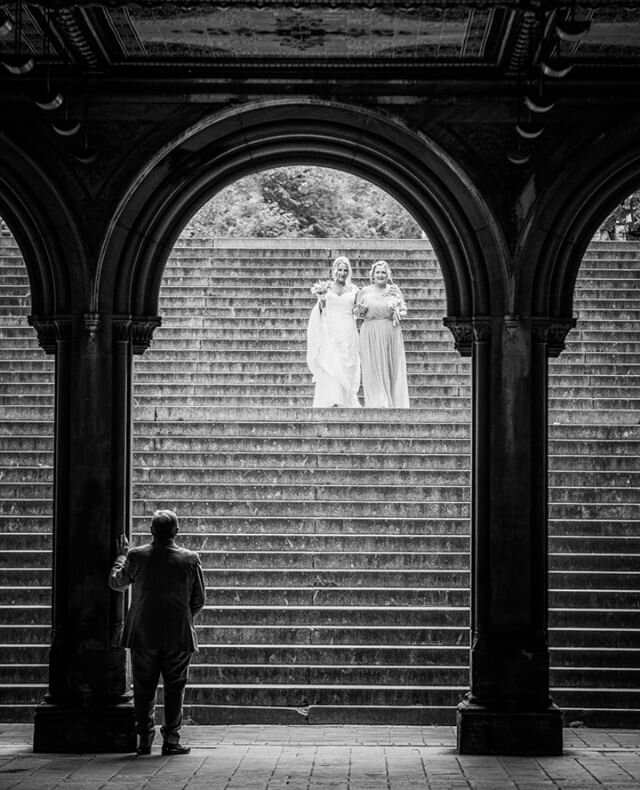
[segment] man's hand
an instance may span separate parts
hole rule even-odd
[[[123,532],[122,534],[118,536],[116,544],[117,550],[118,555],[122,555],[127,556],[129,549],[129,543],[126,536]]]

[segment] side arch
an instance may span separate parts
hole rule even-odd
[[[224,186],[251,172],[287,164],[305,164],[332,167],[369,179],[391,194],[411,212],[432,241],[443,271],[449,316],[460,318],[503,312],[509,278],[506,246],[499,226],[469,178],[440,148],[396,121],[360,108],[319,102],[278,102],[251,104],[203,121],[166,147],[135,180],[116,213],[101,252],[94,296],[96,309],[146,317],[156,314],[163,268],[178,235],[196,210]]]
[[[521,312],[570,322],[573,316],[573,297],[575,282],[586,249],[602,221],[625,198],[640,186],[640,122],[582,148],[581,154],[568,160],[563,171],[557,174],[553,185],[540,200],[528,222],[518,250],[518,259],[532,264],[523,267],[516,298]]]
[[[0,214],[7,224],[18,244],[28,272],[31,294],[31,310],[34,315],[45,316],[64,315],[87,310],[90,275],[88,271],[80,233],[59,191],[42,170],[9,140],[5,140],[0,152]]]

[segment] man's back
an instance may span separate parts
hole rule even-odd
[[[204,586],[200,561],[197,553],[177,546],[174,541],[166,542],[155,541],[150,544],[131,549],[121,570],[112,574],[111,585],[113,589],[124,589],[132,583],[132,598],[123,633],[122,644],[127,647],[144,649],[197,651],[197,640],[193,624],[193,617],[204,606]]]

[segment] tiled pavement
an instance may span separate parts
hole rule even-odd
[[[31,747],[32,731],[31,725],[0,724],[0,790],[142,790],[347,790],[463,790],[499,790],[515,788],[519,790],[605,788],[612,790],[640,789],[640,730],[565,729],[565,755],[558,757],[509,757],[461,756],[456,753],[454,727],[344,726],[185,726],[182,741],[192,747],[191,755],[180,757],[160,757],[158,745],[150,757],[130,755],[60,755],[34,754]]]

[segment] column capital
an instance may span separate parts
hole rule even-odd
[[[36,331],[40,345],[46,353],[52,354],[57,351],[57,341],[69,338],[71,334],[72,318],[70,315],[53,315],[47,316],[29,315],[28,322]]]
[[[569,332],[576,324],[576,318],[571,318],[532,317],[531,322],[533,339],[537,342],[546,344],[547,348],[547,356],[557,358],[565,348],[565,341]]]
[[[150,345],[153,333],[157,327],[161,325],[161,316],[136,316],[121,314],[117,314],[112,316],[113,338],[115,342],[122,341],[131,341],[133,354],[142,354]]]
[[[142,354],[150,345],[153,333],[161,324],[161,316],[132,316],[130,319],[130,326],[133,354]]]
[[[454,347],[463,357],[471,355],[473,340],[473,330],[471,318],[464,318],[452,316],[443,317],[443,323],[449,330],[453,336],[454,340]]]

